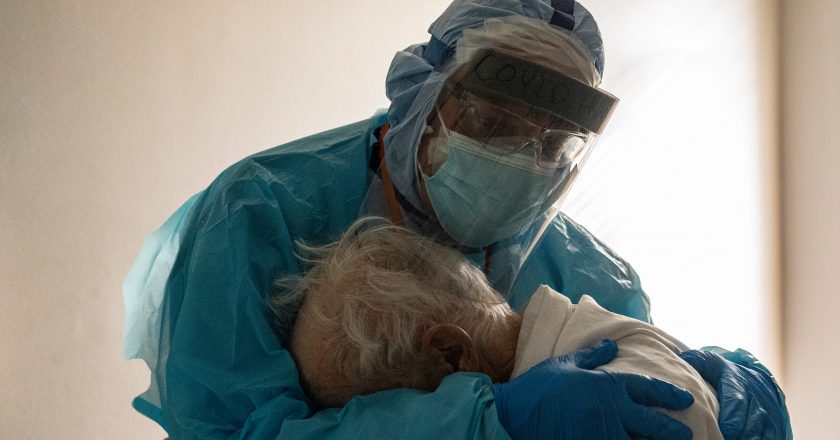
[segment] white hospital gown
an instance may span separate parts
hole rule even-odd
[[[695,399],[694,405],[684,411],[663,411],[691,428],[695,439],[722,439],[717,422],[719,407],[715,392],[692,367],[679,358],[677,354],[688,349],[683,343],[652,325],[604,310],[591,297],[584,295],[577,305],[544,284],[534,294],[524,310],[512,377],[517,376],[549,357],[570,353],[593,345],[599,341],[608,338],[616,341],[619,347],[618,355],[613,361],[599,369],[607,371],[637,373],[664,380],[689,391]]]

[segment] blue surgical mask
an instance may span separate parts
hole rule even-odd
[[[446,139],[446,159],[434,175],[428,176],[421,172],[431,204],[443,229],[454,239],[465,246],[483,247],[513,235],[530,225],[544,209],[545,199],[556,179],[556,169],[534,167],[534,154],[525,152],[503,155],[493,153],[477,141],[449,130]]]

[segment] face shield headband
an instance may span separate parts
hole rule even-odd
[[[589,132],[601,134],[618,103],[618,99],[613,95],[564,74],[498,51],[487,49],[476,54],[475,61],[467,71],[466,75],[458,84],[468,89],[473,90],[486,96],[503,99],[510,98],[526,103],[543,111],[557,116]]]

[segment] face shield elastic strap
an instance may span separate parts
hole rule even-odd
[[[601,134],[619,101],[616,97],[604,91],[561,73],[533,63],[492,50],[488,49],[478,53],[464,78],[459,81],[463,86],[489,96],[500,98],[513,98],[558,116],[588,131]]]

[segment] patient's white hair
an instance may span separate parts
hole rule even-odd
[[[296,310],[305,302],[303,319],[314,319],[327,336],[323,358],[330,359],[347,382],[357,384],[374,384],[420,377],[423,371],[417,371],[420,349],[420,339],[425,330],[438,323],[454,323],[471,335],[479,350],[498,341],[497,334],[513,312],[502,297],[490,286],[482,272],[458,252],[440,245],[380,218],[368,217],[356,221],[337,242],[324,246],[310,246],[298,243],[301,259],[313,265],[306,275],[298,279],[280,279],[274,284],[281,289],[271,298],[271,306],[279,320],[286,319],[290,310]],[[309,382],[310,391],[322,398],[331,391],[315,389],[318,384]]]

